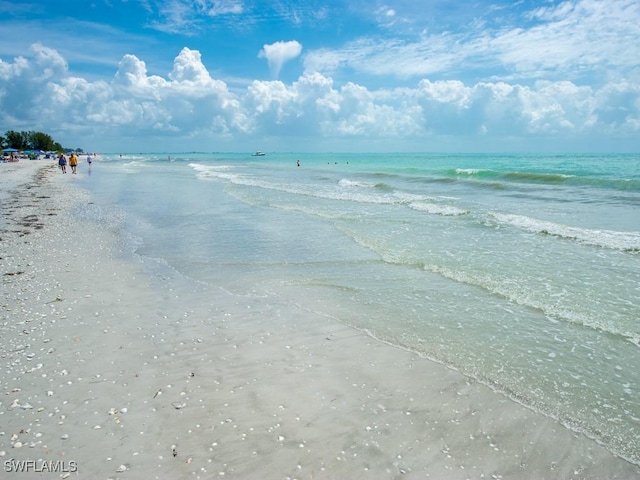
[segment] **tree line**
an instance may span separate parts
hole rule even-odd
[[[57,151],[69,151],[72,149],[66,149],[59,143],[54,140],[50,135],[41,132],[25,131],[19,132],[10,130],[0,137],[0,146],[2,149],[9,148],[14,148],[21,151],[28,150]],[[83,152],[80,148],[73,150],[77,152]]]

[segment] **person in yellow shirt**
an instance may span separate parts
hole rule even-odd
[[[72,153],[69,159],[69,164],[72,170],[72,174],[76,174],[77,172],[78,159],[74,152]]]

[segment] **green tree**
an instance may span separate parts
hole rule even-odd
[[[28,148],[26,132],[18,132],[10,130],[5,133],[6,137],[7,147],[14,148],[19,150],[23,150]]]
[[[56,143],[50,135],[40,132],[28,132],[29,140],[29,148],[35,150],[40,150],[47,151],[54,150],[56,146]]]
[[[15,148],[19,150],[32,150],[55,151],[61,151],[65,150],[63,146],[49,135],[45,133],[32,131],[26,132],[25,131],[19,132],[11,130],[6,132],[4,137],[0,137],[0,146],[3,148]]]

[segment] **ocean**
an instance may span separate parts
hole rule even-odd
[[[117,229],[128,249],[152,269],[170,268],[191,281],[219,287],[241,298],[280,302],[345,324],[383,341],[451,367],[516,401],[598,441],[612,452],[640,465],[640,155],[428,154],[268,154],[260,158],[245,154],[103,154],[90,166],[81,163],[79,184],[89,192],[93,202],[77,214]]]

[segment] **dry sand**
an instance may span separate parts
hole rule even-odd
[[[0,308],[0,478],[167,479],[394,479],[639,479],[640,468],[610,454],[595,442],[517,404],[450,369],[378,341],[332,320],[283,305],[275,298],[237,298],[209,286],[191,285],[192,293],[183,295],[185,279],[169,271],[155,274],[123,247],[117,232],[72,214],[78,208],[93,208],[87,195],[74,185],[78,176],[60,174],[53,163],[35,161],[0,165],[0,273],[2,280]]]

